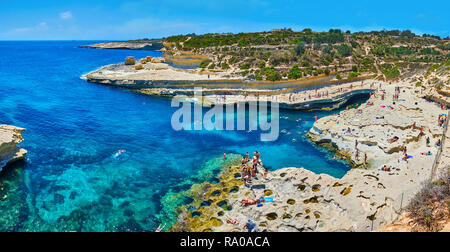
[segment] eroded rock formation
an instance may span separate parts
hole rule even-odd
[[[22,133],[25,129],[17,127],[6,125],[0,125],[0,171],[6,166],[16,161],[23,159],[27,153],[27,151],[17,146],[21,142],[23,141]]]

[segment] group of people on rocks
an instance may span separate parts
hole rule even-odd
[[[268,170],[263,168],[262,162],[260,158],[261,156],[259,152],[256,150],[251,158],[248,152],[246,154],[243,158],[241,162],[241,175],[245,186],[249,188],[249,183],[251,183],[252,179],[257,179],[257,175],[260,171],[257,169],[264,169],[264,174],[263,176],[265,180],[267,178]],[[252,205],[261,204],[264,202],[264,197],[257,199],[241,199],[241,207]],[[249,232],[258,232],[258,228],[257,224],[250,220],[242,227]],[[240,222],[238,220],[231,218],[227,218],[226,222],[236,226],[240,226]]]
[[[247,152],[245,157],[242,159],[241,166],[242,179],[244,180],[244,184],[246,187],[250,183],[251,183],[252,179],[256,179],[256,176],[258,172],[258,166],[262,167],[262,162],[260,158],[260,153],[257,151],[255,151],[252,158],[251,159],[248,152]],[[263,177],[266,177],[266,170],[264,174],[265,176]]]
[[[447,118],[447,115],[442,114],[438,116],[438,126],[440,127],[444,127],[445,122]]]

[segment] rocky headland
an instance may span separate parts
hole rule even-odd
[[[159,50],[163,48],[163,45],[161,40],[138,40],[134,41],[118,41],[102,43],[99,43],[91,45],[80,46],[79,48],[103,49],[118,49],[139,50]]]
[[[5,125],[0,125],[0,171],[6,166],[16,161],[24,159],[27,153],[25,149],[18,147],[18,144],[23,141],[22,133],[25,129],[13,126]]]

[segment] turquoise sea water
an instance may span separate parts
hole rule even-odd
[[[169,99],[150,97],[129,91],[93,84],[80,79],[81,75],[107,64],[122,62],[126,56],[160,56],[159,52],[119,50],[99,50],[75,48],[93,42],[67,41],[39,42],[0,42],[0,123],[16,125],[28,129],[23,133],[25,139],[21,146],[29,151],[26,162],[15,165],[0,175],[0,231],[152,231],[162,222],[170,222],[176,216],[172,210],[182,201],[162,204],[165,195],[188,189],[194,183],[199,183],[207,179],[213,181],[212,175],[217,174],[224,161],[220,158],[223,152],[242,154],[259,150],[264,164],[272,169],[287,167],[304,167],[315,172],[328,174],[341,178],[349,168],[346,164],[332,160],[331,154],[310,144],[304,136],[313,124],[314,116],[325,116],[336,112],[313,112],[281,111],[280,129],[286,129],[287,134],[280,133],[280,138],[275,142],[263,142],[259,140],[260,132],[232,131],[173,131],[170,124],[172,113],[178,108],[171,108]],[[120,150],[126,150],[120,155],[115,155]]]

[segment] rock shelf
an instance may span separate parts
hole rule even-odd
[[[353,167],[345,176],[339,179],[325,174],[317,174],[302,168],[286,168],[270,172],[266,181],[260,172],[253,184],[264,184],[265,189],[254,189],[244,186],[239,176],[234,176],[239,170],[239,165],[231,167],[233,171],[222,175],[220,185],[227,189],[229,183],[240,188],[236,193],[221,195],[230,207],[225,211],[213,203],[203,218],[207,220],[200,226],[185,225],[183,230],[196,231],[206,230],[220,232],[243,231],[243,226],[249,219],[256,223],[261,231],[370,231],[394,222],[401,217],[402,211],[409,201],[421,189],[421,183],[429,179],[435,157],[421,154],[429,151],[434,153],[438,150],[434,145],[434,141],[442,137],[443,129],[436,124],[439,114],[449,112],[437,108],[437,105],[421,98],[409,83],[392,84],[377,82],[373,84],[377,90],[367,102],[356,108],[345,110],[337,115],[321,118],[314,125],[308,135],[313,142],[327,146],[335,150],[338,157],[345,157]],[[261,197],[272,197],[274,202],[266,202],[261,205],[241,206],[241,199],[257,199]],[[401,89],[399,100],[392,100],[397,86]],[[404,146],[411,157],[406,161],[402,160]],[[235,225],[225,222],[229,218],[239,221],[240,225]],[[391,144],[387,141],[396,135],[399,140]],[[356,158],[355,140],[358,140],[358,158]],[[390,171],[380,170],[383,165],[390,167]],[[213,217],[222,222],[214,221],[215,225],[209,220]],[[430,138],[431,145],[426,145],[426,138]],[[367,164],[364,163],[364,154],[367,154]],[[209,190],[205,195],[212,194]],[[187,219],[192,218],[181,214]],[[384,92],[384,99],[380,98]],[[346,133],[349,127],[351,132]]]

